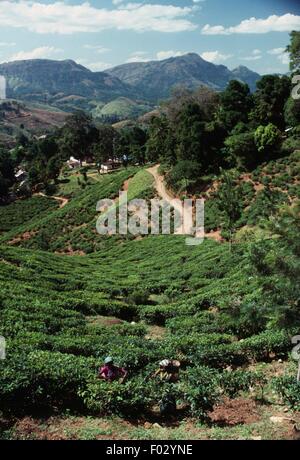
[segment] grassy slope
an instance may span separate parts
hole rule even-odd
[[[30,225],[30,222],[34,220],[39,219],[58,208],[58,204],[57,201],[50,197],[37,196],[33,196],[32,198],[24,200],[17,201],[5,206],[0,206],[0,234],[11,230],[23,224]]]
[[[16,237],[18,238],[28,231],[33,236],[29,239],[18,241],[19,244],[25,247],[47,249],[54,251],[63,251],[72,248],[72,250],[80,250],[89,252],[102,246],[102,241],[97,233],[95,228],[97,216],[96,207],[97,202],[101,199],[107,198],[114,199],[118,197],[119,193],[123,186],[124,182],[136,172],[136,168],[128,168],[115,173],[103,176],[102,180],[91,185],[87,185],[85,189],[77,193],[75,197],[68,203],[68,205],[32,222],[28,225],[24,224],[9,232],[1,238],[2,243],[11,241]],[[145,181],[140,186],[147,188],[149,187],[149,182]],[[142,193],[142,188],[138,190]]]
[[[236,186],[239,190],[242,202],[243,212],[241,217],[237,224],[238,228],[248,225],[252,226],[257,224],[260,219],[268,216],[273,212],[275,207],[285,204],[290,204],[300,197],[300,151],[295,151],[292,155],[278,159],[278,160],[263,164],[251,173],[237,176]],[[218,211],[215,203],[215,199],[218,195],[218,183],[217,187],[212,187],[208,192],[200,195],[207,199],[205,209],[205,226],[207,231],[212,230],[216,230],[221,227],[222,216]]]
[[[150,110],[150,106],[145,105],[137,103],[134,101],[123,97],[114,100],[103,106],[99,112],[98,112],[100,116],[108,116],[115,115],[123,119],[131,118],[136,117],[145,113]]]

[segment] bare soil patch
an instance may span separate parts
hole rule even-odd
[[[233,426],[243,424],[250,424],[256,422],[260,419],[255,401],[249,399],[239,398],[232,400],[228,398],[224,398],[223,402],[215,407],[213,411],[209,413],[210,419],[217,424],[223,426]]]

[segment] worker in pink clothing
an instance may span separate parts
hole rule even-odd
[[[113,359],[111,357],[107,357],[104,362],[104,366],[99,369],[99,372],[98,377],[101,379],[111,382],[117,380],[118,378],[121,384],[125,379],[127,375],[127,371],[123,368],[114,365]]]

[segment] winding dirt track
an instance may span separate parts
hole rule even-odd
[[[158,172],[159,164],[147,169],[148,172],[154,177],[155,181],[155,187],[159,196],[171,205],[181,213],[182,212],[182,208],[180,204],[176,204],[176,200],[175,202],[172,201],[176,198],[167,189],[164,183],[164,178]],[[222,242],[222,238],[219,231],[209,233],[205,233],[205,238],[210,238],[218,242]]]
[[[177,199],[172,195],[170,191],[168,191],[164,183],[163,177],[158,172],[159,166],[159,164],[147,169],[148,172],[153,175],[155,181],[155,185],[158,195],[164,200],[178,212],[181,217],[182,215],[182,210],[183,212],[181,200]],[[184,229],[181,226],[174,234],[191,234],[192,232],[193,222],[188,222],[190,223],[186,223]]]
[[[160,197],[170,203],[170,201],[174,199],[174,197],[166,188],[164,182],[163,176],[159,175],[158,170],[160,165],[156,165],[152,167],[147,169],[148,172],[153,175],[153,176],[155,180],[155,186],[158,193]]]
[[[50,196],[50,197],[54,199],[60,203],[59,207],[62,208],[66,206],[68,204],[69,200],[70,199],[56,196]],[[35,194],[34,195],[38,196],[49,197],[49,196],[48,196],[41,192]]]

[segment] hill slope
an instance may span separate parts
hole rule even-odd
[[[76,95],[92,99],[96,99],[107,101],[119,96],[130,96],[134,94],[133,90],[117,78],[104,72],[93,72],[71,60],[60,61],[42,59],[19,61],[5,63],[0,65],[0,74],[7,78],[7,96],[11,98],[33,101],[38,101],[55,103],[56,100],[66,96]]]
[[[61,127],[65,122],[68,114],[58,109],[47,105],[24,103],[13,100],[7,100],[3,101],[0,101],[0,142],[3,144],[14,145],[16,136],[22,133],[29,136],[34,135],[43,135],[56,127]]]
[[[160,61],[154,61],[138,63],[130,63],[114,67],[106,72],[117,78],[123,82],[135,88],[146,98],[152,100],[168,97],[173,86],[183,85],[193,90],[202,84],[218,90],[224,89],[230,80],[238,78],[244,81],[251,81],[251,86],[253,90],[253,81],[259,79],[259,75],[251,72],[247,73],[243,67],[243,70],[231,72],[226,66],[213,64],[204,60],[197,53],[190,53],[183,56],[175,57]]]

